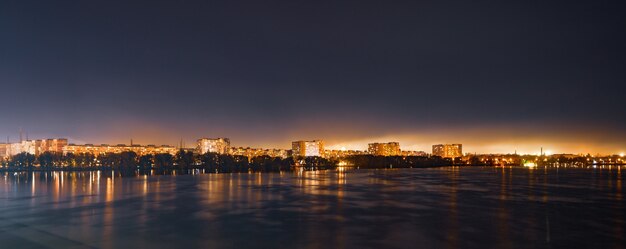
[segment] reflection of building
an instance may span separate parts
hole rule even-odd
[[[397,156],[401,154],[399,142],[389,142],[387,143],[372,143],[368,144],[368,152],[373,155],[380,156]]]
[[[165,153],[175,155],[178,150],[176,147],[165,145],[159,146],[151,145],[143,146],[134,144],[132,145],[126,145],[122,144],[114,145],[103,144],[99,145],[88,144],[82,145],[69,144],[62,149],[64,154],[70,153],[75,154],[90,153],[97,156],[103,154],[118,153],[131,151],[136,153],[141,156],[141,155],[154,154],[161,154]]]
[[[366,151],[352,150],[325,150],[324,153],[325,157],[330,158],[341,158],[351,156],[360,155],[364,155],[368,153]]]
[[[324,145],[322,140],[314,140],[312,141],[298,141],[292,142],[292,152],[294,157],[305,157],[316,156],[320,157],[324,156]]]
[[[441,144],[437,145],[433,145],[432,148],[432,154],[435,156],[439,156],[445,158],[452,158],[461,157],[462,155],[462,145],[460,144]]]
[[[197,140],[197,149],[199,154],[204,154],[208,152],[220,154],[227,154],[229,150],[230,144],[230,140],[227,138],[214,138],[216,139],[208,138],[202,138]]]
[[[275,157],[286,158],[288,157],[288,150],[282,149],[270,149],[254,148],[246,147],[248,148],[240,147],[231,147],[228,154],[235,156],[245,156],[249,158],[251,158],[261,156]]]

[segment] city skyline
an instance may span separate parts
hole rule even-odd
[[[238,2],[180,3],[130,1],[118,2],[49,2],[9,1],[0,11],[0,29],[9,34],[0,41],[0,84],[3,95],[0,99],[0,134],[10,135],[15,142],[19,126],[30,132],[32,137],[65,137],[80,143],[119,143],[132,138],[143,143],[176,144],[182,137],[187,145],[206,134],[229,137],[244,144],[287,148],[290,141],[301,139],[325,139],[328,145],[366,150],[367,142],[395,140],[415,149],[441,143],[464,143],[471,152],[537,152],[541,146],[560,152],[618,153],[626,148],[626,114],[623,107],[626,77],[622,70],[626,65],[625,36],[622,8],[592,1],[576,4],[485,2],[460,4],[446,1],[421,2],[407,1],[386,5],[360,1],[289,4],[243,0]]]
[[[378,248],[626,248],[626,78],[626,1],[568,1],[346,0],[287,1],[279,0],[197,0],[175,1],[143,0],[3,0],[0,7],[0,200],[1,248]]]
[[[468,154],[517,154],[521,155],[564,154],[572,154],[611,155],[625,155],[624,150],[614,150],[606,153],[591,151],[571,151],[559,150],[558,147],[537,143],[537,147],[532,147],[528,150],[524,150],[525,146],[507,145],[502,144],[493,146],[494,150],[479,151],[474,149],[478,146],[465,142],[461,142],[465,139],[458,139],[445,142],[429,143],[423,142],[418,144],[414,143],[407,143],[401,139],[396,139],[392,137],[384,137],[379,139],[369,140],[347,141],[329,144],[327,139],[310,139],[314,142],[319,140],[324,142],[323,149],[339,151],[351,150],[367,152],[372,150],[371,146],[374,144],[385,145],[394,143],[403,151],[424,151],[430,154],[432,146],[443,144],[463,144],[463,155]],[[201,140],[207,140],[207,136],[196,138],[190,143],[180,140],[175,143],[158,143],[144,142],[133,138],[129,138],[125,141],[121,141],[105,142],[111,140],[86,142],[63,137],[39,137],[35,138],[22,134],[22,141],[48,140],[55,139],[67,139],[69,145],[85,145],[130,146],[134,145],[149,146],[163,146],[177,148],[194,148],[198,147]],[[223,136],[215,136],[216,140],[225,139],[227,148],[244,148],[267,149],[288,150],[292,149],[291,145],[296,142],[309,142],[301,139],[294,139],[284,144],[277,146],[268,143],[252,144],[247,144],[242,141],[236,141],[231,145],[230,138]],[[7,141],[0,141],[0,144],[13,143],[19,142],[20,136],[18,133],[16,141],[11,141],[9,137]],[[501,150],[504,148],[515,148],[511,151]]]

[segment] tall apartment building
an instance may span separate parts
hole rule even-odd
[[[229,152],[230,144],[230,140],[227,138],[202,138],[197,140],[197,152],[200,154],[204,154],[208,152],[220,154],[226,154]]]
[[[324,155],[324,144],[322,140],[314,140],[312,141],[296,141],[292,142],[292,155],[295,157],[309,157],[314,156],[323,157]]]
[[[368,144],[368,153],[373,155],[380,156],[397,156],[401,155],[401,153],[400,146],[398,142],[389,142],[387,143],[372,143]]]
[[[68,145],[68,140],[66,139],[43,139],[37,144],[38,148],[37,150],[41,152],[48,152],[61,153],[63,152],[63,148]]]
[[[14,143],[0,144],[0,156],[4,156],[4,157],[16,155],[20,153],[27,153],[32,154],[37,156],[38,155],[45,152],[62,153],[64,147],[68,144],[68,140],[63,138],[53,139],[31,140],[24,140],[20,142]]]
[[[0,159],[3,158],[7,157],[9,156],[8,151],[9,153],[10,144],[6,143],[0,143]]]
[[[451,158],[462,157],[462,144],[440,144],[436,145],[432,145],[432,154],[435,156],[439,156],[445,158]]]

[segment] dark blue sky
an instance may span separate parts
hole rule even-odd
[[[181,138],[190,143],[197,137],[231,136],[235,146],[289,146],[290,140],[321,138],[335,145],[382,139],[395,139],[414,149],[429,150],[428,143],[464,141],[468,150],[486,151],[552,145],[557,150],[616,152],[626,147],[626,116],[624,94],[626,87],[626,8],[623,1],[205,1],[8,1],[0,6],[0,121],[0,133],[16,139],[19,126],[30,132],[31,137],[63,136],[79,143],[124,143],[131,137],[142,143],[176,143]]]

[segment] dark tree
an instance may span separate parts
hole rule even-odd
[[[51,152],[46,152],[48,151],[41,153],[38,157],[39,164],[42,169],[51,169],[53,166],[53,156]]]
[[[139,162],[138,164],[141,170],[142,168],[143,170],[152,168],[152,167],[154,160],[154,156],[151,154],[146,154],[148,155],[143,155],[139,157]]]
[[[131,151],[125,151],[120,153],[120,170],[128,172],[133,171],[136,169],[137,163],[137,155],[135,152]]]
[[[34,168],[34,164],[36,160],[35,156],[29,153],[23,152],[13,156],[9,164],[10,167],[21,169],[27,168],[27,169],[31,170]]]
[[[194,157],[193,152],[187,151],[185,151],[181,149],[181,150],[177,152],[176,157],[175,155],[176,168],[180,170],[192,168],[194,163]]]
[[[171,154],[167,153],[162,153],[160,154],[156,154],[154,157],[154,168],[161,170],[166,170],[171,168],[173,164],[173,157]]]

